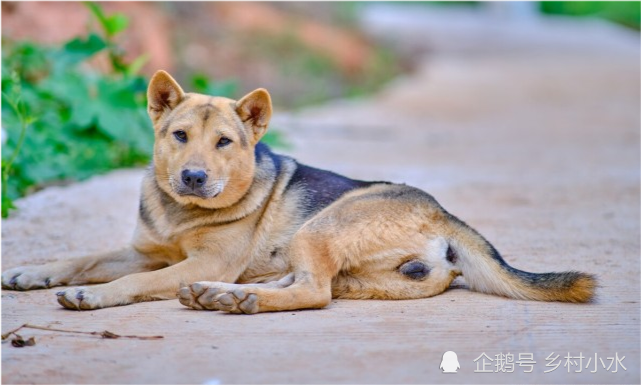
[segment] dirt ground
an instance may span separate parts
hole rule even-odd
[[[63,310],[55,300],[56,289],[22,292],[2,291],[2,332],[27,323],[66,329],[163,336],[163,340],[143,341],[25,330],[23,337],[35,336],[37,346],[18,348],[2,343],[2,383],[596,383],[639,383],[640,206],[639,169],[639,38],[633,34],[599,24],[555,24],[517,28],[506,22],[464,28],[428,22],[412,23],[411,14],[397,20],[382,12],[366,14],[365,23],[373,32],[401,41],[413,33],[428,37],[414,48],[438,47],[426,53],[419,72],[396,81],[373,98],[357,101],[341,101],[293,113],[279,112],[272,126],[285,131],[293,146],[287,151],[303,162],[362,179],[384,179],[416,185],[433,194],[443,206],[483,233],[514,267],[535,272],[574,269],[599,275],[598,299],[592,304],[541,303],[506,299],[467,291],[461,278],[443,295],[427,299],[403,301],[335,300],[327,309],[241,316],[189,310],[173,300],[84,312]],[[2,268],[51,261],[119,247],[128,242],[135,223],[141,170],[122,170],[66,187],[52,187],[17,202],[20,209],[2,223]],[[457,374],[442,374],[438,366],[445,351],[457,352],[460,368]],[[514,357],[513,373],[498,371],[496,355],[511,353]],[[532,372],[515,362],[525,353],[532,353],[535,361]],[[484,368],[494,373],[475,373],[483,353],[494,361]]]

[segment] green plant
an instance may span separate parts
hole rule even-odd
[[[7,160],[2,162],[1,172],[2,192],[1,208],[3,217],[7,216],[9,211],[16,208],[8,193],[8,176],[11,172],[12,166],[16,159],[25,140],[27,129],[36,119],[28,114],[25,110],[25,105],[20,99],[20,95],[19,82],[14,79],[14,86],[7,95],[3,94],[3,100],[8,105],[18,118],[19,122],[19,135],[14,148],[7,158]]]
[[[125,15],[118,13],[111,15],[106,15],[97,3],[89,2],[84,3],[91,12],[101,27],[103,32],[103,36],[113,70],[118,73],[131,76],[137,74],[148,59],[148,54],[143,54],[130,63],[127,63],[124,57],[124,51],[115,41],[115,36],[127,29],[129,24],[129,20]]]
[[[109,47],[109,43],[97,34],[91,34],[85,39],[75,39],[59,48],[45,48],[29,42],[15,43],[7,40],[3,41],[2,72],[2,126],[6,133],[2,154],[2,216],[6,217],[14,206],[12,201],[38,187],[57,180],[83,179],[95,173],[118,167],[137,165],[149,159],[153,139],[152,130],[145,112],[144,92],[147,85],[142,77],[130,75],[104,74],[80,70],[80,64]],[[128,66],[125,71],[132,73]]]
[[[125,29],[128,22],[124,15],[104,15],[97,4],[87,3],[102,27],[102,34],[92,33],[83,38],[76,38],[59,47],[45,47],[29,42],[17,42],[3,38],[2,63],[2,125],[3,129],[2,160],[2,216],[6,217],[14,207],[13,200],[30,192],[39,187],[61,180],[79,180],[116,167],[132,166],[146,162],[151,155],[153,132],[145,111],[145,98],[146,80],[136,74],[144,62],[144,56],[127,65],[120,49],[113,38]],[[103,74],[83,68],[89,59],[106,52],[113,69],[109,73]]]

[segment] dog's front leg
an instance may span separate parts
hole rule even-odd
[[[57,293],[59,303],[68,309],[86,310],[117,306],[146,301],[165,299],[174,299],[179,288],[195,281],[204,280],[213,280],[231,282],[235,281],[245,268],[244,264],[227,264],[228,258],[190,256],[185,260],[166,268],[154,271],[128,275],[114,281],[105,284],[88,287],[80,287],[70,288]]]
[[[12,290],[28,290],[55,287],[55,286],[110,282],[128,274],[154,270],[166,266],[166,263],[142,253],[132,247],[128,247],[120,250],[77,258],[62,260],[37,266],[22,266],[10,269],[2,273],[2,288]]]

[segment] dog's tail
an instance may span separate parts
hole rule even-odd
[[[448,245],[448,259],[460,269],[470,289],[481,292],[528,300],[574,302],[590,302],[594,297],[597,284],[596,278],[592,275],[574,271],[546,273],[530,273],[516,269],[507,264],[494,247],[476,231],[457,218],[447,214],[449,218]]]

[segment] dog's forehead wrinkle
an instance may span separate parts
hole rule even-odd
[[[206,123],[209,118],[212,114],[214,114],[218,113],[218,107],[217,107],[212,104],[208,103],[206,104],[202,104],[197,107],[196,108],[204,124],[205,123]]]
[[[190,126],[202,122],[204,117],[205,111],[211,111],[208,109],[192,109],[182,112],[177,112],[174,116],[170,116],[171,120],[171,124],[173,127],[182,126]],[[219,115],[214,113],[214,114],[209,113],[207,119],[210,120],[214,117],[218,117]]]
[[[173,127],[181,125],[188,124],[190,119],[194,116],[194,111],[190,108],[183,112],[182,109],[177,109],[171,112],[173,113],[167,117],[166,125]]]
[[[225,115],[219,115],[217,116],[216,117],[216,123],[214,127],[216,127],[216,129],[225,128],[232,129],[233,126],[234,128],[234,122],[229,120]]]
[[[174,110],[167,120],[164,126],[168,127],[171,121],[171,126],[176,127],[182,125],[193,125],[195,124],[202,125],[205,129],[213,127],[222,127],[226,126],[233,127],[237,125],[234,111],[229,110],[226,103],[220,103],[217,97],[211,97],[207,98],[202,95],[195,94],[201,97],[200,100],[195,100],[190,104],[189,108],[182,108]]]

